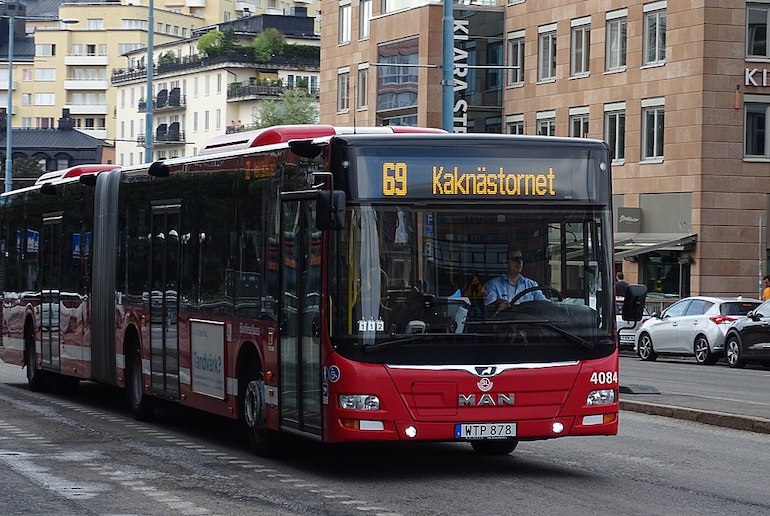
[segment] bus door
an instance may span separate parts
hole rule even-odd
[[[62,225],[63,213],[44,214],[42,233],[39,244],[39,270],[41,294],[41,345],[42,365],[47,369],[58,371],[60,367],[60,329],[61,325],[60,294],[62,250]]]
[[[282,275],[279,355],[280,365],[280,401],[282,426],[321,437],[321,381],[320,314],[321,270],[321,232],[315,228],[315,200],[292,200],[282,202],[282,234],[281,245]]]
[[[152,231],[151,250],[150,279],[151,292],[149,297],[150,307],[151,390],[153,394],[168,398],[177,399],[179,395],[178,309],[178,301],[180,261],[180,217],[181,205],[179,201],[173,202],[153,202],[151,227]]]

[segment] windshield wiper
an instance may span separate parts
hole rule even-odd
[[[553,324],[553,323],[546,321],[529,321],[547,328],[555,332],[564,337],[571,342],[580,345],[583,349],[592,350],[595,348],[595,343],[584,339]]]
[[[413,342],[424,340],[433,340],[441,338],[448,338],[455,335],[453,334],[432,334],[420,333],[408,337],[386,341],[381,343],[363,346],[363,351],[366,353],[370,353],[380,351],[392,347],[396,347]]]
[[[583,348],[589,350],[595,349],[595,344],[559,327],[548,320],[536,319],[509,319],[507,320],[493,320],[466,322],[466,326],[484,326],[507,325],[505,324],[517,325],[534,324],[551,330],[564,337],[571,342],[577,344]]]

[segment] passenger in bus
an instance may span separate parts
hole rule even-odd
[[[517,247],[513,246],[508,248],[507,259],[507,269],[505,273],[491,279],[485,285],[485,295],[484,302],[485,310],[495,307],[497,313],[507,310],[515,296],[526,289],[538,286],[537,282],[522,275],[523,265],[523,252]],[[548,301],[542,290],[534,290],[524,295],[514,302],[517,304],[532,301]]]

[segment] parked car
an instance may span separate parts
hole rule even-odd
[[[735,321],[728,329],[725,339],[725,354],[729,367],[742,368],[749,361],[758,361],[766,365],[770,365],[770,301],[766,301],[748,313],[746,317]]]
[[[623,297],[616,297],[616,327],[618,330],[618,343],[619,349],[633,350],[635,346],[635,340],[637,331],[643,323],[651,317],[646,307],[643,310],[643,316],[642,320],[637,322],[633,321],[626,321],[622,319],[622,313]]]
[[[730,325],[758,307],[762,302],[757,299],[737,297],[731,298],[723,298],[703,296],[695,296],[683,299],[671,305],[659,314],[655,313],[637,330],[635,351],[642,360],[653,361],[660,355],[683,356],[694,356],[698,364],[714,364],[724,353],[725,336]]]

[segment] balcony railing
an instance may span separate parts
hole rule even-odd
[[[157,132],[153,141],[153,145],[172,144],[178,144],[186,142],[184,131],[168,131],[164,132]],[[139,133],[137,137],[137,146],[144,146],[146,141],[145,134]]]
[[[232,100],[248,98],[265,98],[281,96],[284,91],[288,89],[293,89],[280,84],[276,85],[265,85],[237,83],[232,83],[228,85],[227,100]],[[314,88],[310,89],[306,88],[296,88],[302,91],[306,91],[310,94],[317,97],[319,94],[319,88]]]
[[[231,52],[216,56],[188,56],[165,61],[154,66],[154,75],[156,75],[213,66],[219,64],[245,64],[260,70],[285,70],[320,71],[320,60],[306,57],[288,57],[280,55],[275,56],[267,63],[259,63],[251,53],[245,52]],[[119,68],[112,71],[111,79],[113,84],[146,79],[147,71],[146,67],[126,69]]]
[[[161,103],[156,100],[153,106],[153,112],[169,111],[186,108],[186,95],[182,95],[179,99],[173,99],[175,100],[168,99],[165,103]],[[147,102],[143,100],[137,104],[138,112],[146,112],[147,108]]]

